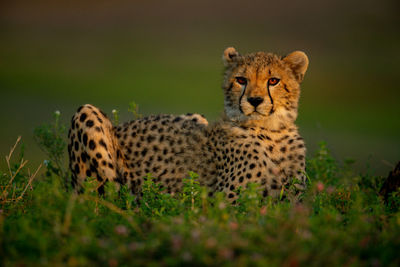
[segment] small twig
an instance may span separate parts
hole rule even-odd
[[[15,178],[21,169],[25,166],[28,161],[21,160],[21,163],[19,167],[16,172],[15,172],[13,176],[12,173],[10,165],[8,161],[7,162],[8,166],[9,165],[10,174],[11,173],[9,182],[8,183],[4,188],[3,193],[2,191],[1,196],[2,198],[4,194],[8,188],[12,183]]]
[[[14,145],[11,149],[8,156],[6,156],[6,160],[8,167],[8,169],[10,173],[10,177],[14,176],[12,174],[11,166],[10,165],[10,161],[11,157],[14,152],[16,148],[16,147],[20,141],[21,140],[21,136],[19,136],[16,141]],[[23,161],[23,160],[22,158],[21,161],[21,165]]]
[[[23,196],[31,183],[32,183],[33,179],[34,179],[41,168],[42,166],[42,165],[41,163],[33,175],[30,177],[28,182],[27,185],[26,185],[24,190],[21,194],[17,199],[22,199]]]
[[[7,161],[9,161],[9,160],[11,157],[16,147],[20,141],[21,140],[21,136],[19,136],[16,141],[16,142],[13,147],[12,147],[8,156],[6,156]]]
[[[22,168],[26,165],[28,161],[23,159],[21,159],[21,162],[18,168],[14,173],[13,175],[11,166],[10,161],[10,160],[17,146],[21,139],[21,136],[19,136],[16,141],[14,145],[11,149],[9,155],[5,157],[6,159],[6,161],[10,175],[10,179],[8,183],[4,188],[0,196],[2,199],[8,188],[12,183],[15,178]]]

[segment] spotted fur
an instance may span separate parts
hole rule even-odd
[[[258,183],[262,186],[264,196],[270,195],[275,196],[279,194],[284,186],[296,177],[301,183],[296,186],[303,189],[305,180],[305,146],[295,123],[300,92],[300,85],[308,65],[308,59],[303,52],[296,51],[283,58],[269,53],[260,52],[242,56],[233,48],[226,48],[223,57],[225,72],[223,86],[225,97],[225,113],[219,121],[210,125],[204,117],[198,114],[149,116],[115,127],[101,110],[89,104],[80,107],[72,119],[69,135],[69,146],[70,168],[73,174],[73,185],[77,186],[88,176],[95,177],[100,181],[114,181],[120,184],[127,184],[134,194],[140,195],[143,178],[149,173],[165,186],[167,192],[173,194],[180,191],[183,178],[187,177],[190,170],[198,173],[200,183],[209,188],[210,192],[223,191],[232,202],[237,198],[237,190],[240,186],[245,187],[250,182]],[[99,188],[100,193],[104,188]]]

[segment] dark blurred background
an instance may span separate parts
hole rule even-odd
[[[6,155],[18,135],[22,135],[25,146],[25,157],[34,164],[46,159],[33,141],[33,129],[40,124],[52,121],[54,110],[60,110],[63,121],[67,123],[78,106],[85,103],[94,103],[110,115],[112,109],[120,110],[122,120],[129,120],[128,103],[135,100],[143,114],[197,112],[205,115],[210,120],[215,120],[223,110],[221,56],[225,47],[232,46],[244,53],[262,50],[284,55],[294,50],[304,50],[310,58],[310,66],[303,83],[298,123],[308,146],[308,154],[312,155],[320,141],[326,141],[334,156],[342,162],[349,158],[355,159],[357,170],[385,175],[400,158],[400,88],[398,80],[400,68],[400,6],[397,0],[375,1],[370,0],[306,1],[219,1],[213,0],[191,1],[184,0],[158,1],[153,0],[141,1],[14,1],[0,2],[0,128],[0,155]]]

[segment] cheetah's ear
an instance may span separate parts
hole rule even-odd
[[[240,56],[236,49],[232,47],[227,47],[229,48],[226,48],[223,54],[223,61],[225,66],[228,66],[231,62],[235,61],[235,59],[239,56]]]
[[[301,82],[308,67],[309,61],[307,56],[304,52],[300,51],[295,51],[284,57],[283,61],[287,63],[288,65],[292,70],[298,82]]]

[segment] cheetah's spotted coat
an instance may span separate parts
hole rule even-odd
[[[305,146],[295,124],[301,82],[308,66],[307,56],[302,52],[296,51],[283,58],[269,53],[260,52],[242,56],[233,48],[227,48],[224,53],[225,74],[223,86],[225,97],[225,114],[221,120],[209,126],[205,118],[197,114],[152,116],[136,120],[114,127],[105,114],[93,105],[85,105],[79,108],[73,117],[69,137],[69,149],[70,165],[73,175],[73,185],[77,185],[88,176],[104,181],[108,180],[128,185],[134,194],[139,194],[144,176],[149,173],[165,186],[170,194],[179,191],[182,185],[182,178],[187,177],[189,171],[197,171],[201,184],[209,187],[211,192],[224,191],[232,202],[237,198],[236,189],[250,182],[261,183],[265,195],[278,195],[282,187],[295,177],[304,183],[305,155]]]

